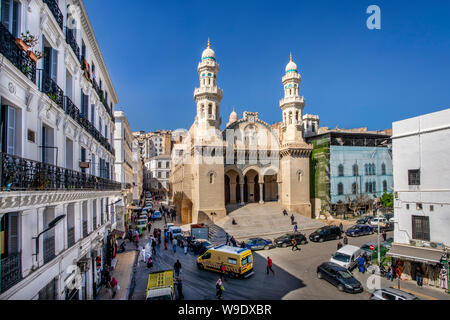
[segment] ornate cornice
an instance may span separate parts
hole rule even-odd
[[[280,152],[280,156],[283,157],[288,156],[300,158],[309,158],[311,153],[313,149],[313,146],[305,143],[293,142],[295,143],[286,143],[281,146]]]

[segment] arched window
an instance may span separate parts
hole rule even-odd
[[[208,109],[208,115],[212,115],[212,104],[209,104]]]
[[[365,192],[368,193],[369,191],[369,184],[367,181],[365,184]]]
[[[374,164],[372,164],[372,175],[376,175],[376,165]]]
[[[387,182],[385,179],[383,182],[383,192],[387,192]]]
[[[210,173],[209,174],[209,183],[212,184],[214,183],[214,173],[212,172]]]
[[[353,176],[358,176],[359,174],[359,169],[357,164],[354,164],[353,167]]]
[[[386,175],[386,167],[385,163],[382,163],[381,169],[382,171],[382,175]]]
[[[297,123],[299,119],[298,120],[299,113],[300,112],[296,111],[295,119]]]
[[[341,163],[338,167],[338,176],[340,176],[340,177],[344,176],[344,167]]]
[[[373,185],[372,190],[373,188],[372,192],[374,193],[378,192],[376,190],[376,182],[375,181],[371,184]]]
[[[357,183],[353,183],[352,186],[352,194],[356,195],[357,193]]]
[[[344,193],[344,187],[342,183],[340,183],[337,185],[338,191],[338,195],[343,195]]]
[[[292,111],[290,111],[289,114],[289,124],[292,124]]]
[[[369,171],[368,166],[369,168],[368,164],[365,164],[365,175],[369,175]]]

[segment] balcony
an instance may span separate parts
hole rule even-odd
[[[52,13],[61,29],[62,31],[63,29],[63,23],[64,19],[60,9],[58,5],[58,1],[56,0],[43,0],[44,3],[47,4],[48,7]]]
[[[18,69],[29,79],[34,83],[36,83],[36,63],[30,58],[28,56],[26,52],[18,48],[15,42],[15,38],[1,22],[0,25],[0,53],[3,55]]]
[[[40,91],[46,94],[52,101],[53,102],[62,109],[64,109],[64,93],[63,91],[52,78],[44,73],[44,70],[40,69],[38,71],[38,86]]]
[[[45,264],[51,261],[56,257],[55,252],[55,237],[53,236],[49,236],[43,240],[43,245],[44,249],[43,253],[44,259],[44,264]]]
[[[72,247],[75,243],[75,232],[74,227],[70,227],[72,228],[68,228],[67,232],[68,248]]]
[[[66,40],[67,44],[69,44],[80,63],[81,63],[81,60],[80,49],[78,45],[74,36],[73,30],[66,27]]]
[[[8,257],[1,259],[0,271],[1,273],[1,279],[0,294],[6,291],[22,280],[21,252],[13,254],[9,254]]]
[[[23,158],[4,153],[0,153],[0,188],[3,190],[12,190],[16,191],[23,190],[37,190],[41,191],[48,190],[94,190],[117,191],[121,190],[121,184],[111,180],[94,176],[84,173],[33,160]]]

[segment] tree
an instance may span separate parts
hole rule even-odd
[[[385,208],[393,208],[393,203],[394,199],[393,198],[393,194],[391,193],[384,193],[380,199],[380,201]]]

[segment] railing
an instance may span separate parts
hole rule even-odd
[[[40,69],[38,69],[38,86],[40,91],[47,94],[47,95],[50,99],[51,100],[62,109],[64,109],[64,92],[51,77],[45,74],[44,70]]]
[[[88,233],[88,228],[87,221],[83,221],[83,238],[87,237]]]
[[[75,243],[75,236],[74,227],[67,229],[68,248],[72,247]]]
[[[71,29],[66,27],[66,40],[67,44],[69,44],[80,63],[81,63],[81,60],[80,49],[78,45],[74,36],[73,29]]]
[[[56,257],[55,252],[55,237],[53,236],[52,236],[45,238],[43,241],[44,253],[43,251],[44,259],[44,264],[48,263]]]
[[[1,259],[0,271],[1,273],[1,280],[0,293],[3,293],[22,280],[21,252],[17,252],[19,253],[10,254],[5,258]]]
[[[34,83],[36,83],[36,63],[28,56],[26,52],[18,48],[15,42],[15,38],[1,22],[0,24],[0,53],[3,55],[18,69],[28,78]]]
[[[63,21],[64,19],[60,9],[58,5],[58,1],[56,0],[43,0],[44,3],[46,3],[56,20],[61,29],[62,31],[63,29]]]
[[[93,190],[121,190],[121,184],[111,180],[94,176],[84,173],[65,168],[58,167],[54,165],[19,157],[4,153],[0,153],[0,166],[1,170],[0,181],[0,188],[4,190],[78,190],[82,189]]]

